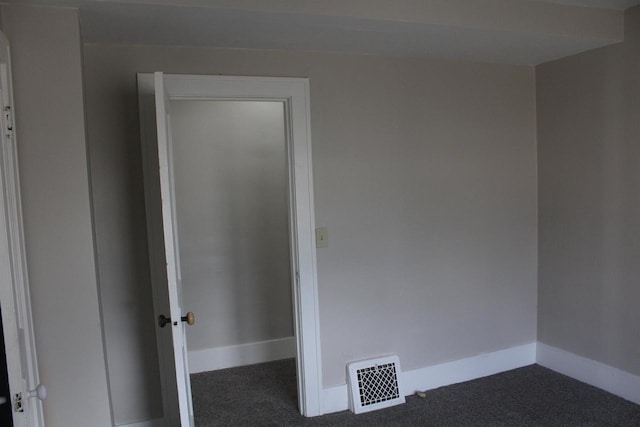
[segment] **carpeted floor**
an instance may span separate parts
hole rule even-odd
[[[293,359],[191,375],[196,427],[223,426],[469,426],[613,426],[640,427],[640,406],[537,365],[530,366],[476,380],[428,391],[425,399],[409,396],[406,404],[364,414],[355,415],[348,411],[311,418],[303,418],[297,411],[295,364]]]

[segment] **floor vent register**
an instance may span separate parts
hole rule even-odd
[[[347,373],[349,392],[349,409],[356,414],[367,412],[405,403],[405,400],[400,382],[401,371],[398,357],[394,355],[353,362],[347,364]]]

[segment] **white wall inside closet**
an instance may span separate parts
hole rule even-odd
[[[288,220],[288,187],[284,110],[283,102],[261,101],[173,100],[171,104],[177,218],[182,272],[184,305],[196,314],[196,324],[187,330],[191,372],[198,372],[295,356],[295,343],[293,337]]]

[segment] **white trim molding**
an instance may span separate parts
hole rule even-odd
[[[289,358],[294,358],[296,355],[296,342],[294,337],[288,337],[279,339],[229,346],[198,350],[190,350],[188,353],[190,372],[191,374],[196,373],[266,362]]]
[[[349,406],[348,399],[348,386],[345,384],[324,388],[322,401],[323,405],[322,410],[323,414],[327,414],[347,410]]]
[[[538,364],[562,374],[599,388],[640,405],[640,377],[627,372],[555,347],[550,346],[539,342],[537,346],[537,354],[536,358]]]
[[[414,370],[402,372],[403,385],[403,392],[405,396],[413,394],[418,390],[422,391],[475,379],[522,367],[536,363],[536,342],[488,353],[482,354]],[[348,390],[346,384],[323,389],[323,413],[331,413],[348,409]]]
[[[403,372],[404,382],[404,394],[409,395],[419,391],[427,390],[480,378],[518,368],[535,364],[536,348],[536,343],[532,343],[487,353],[410,371]]]

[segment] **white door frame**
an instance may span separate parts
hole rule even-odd
[[[280,101],[285,105],[289,182],[292,285],[294,327],[297,349],[297,369],[299,409],[303,416],[322,415],[322,381],[316,260],[313,186],[310,122],[309,80],[305,78],[286,78],[180,75],[165,74],[164,81],[169,99],[183,100],[187,99],[234,100],[263,100]],[[138,74],[139,93],[146,92],[153,89],[153,74]]]
[[[45,426],[41,401],[35,398],[30,398],[30,390],[34,390],[39,384],[39,378],[29,291],[24,242],[15,127],[13,121],[13,96],[12,92],[9,44],[4,34],[0,33],[0,106],[2,111],[0,135],[1,144],[0,155],[0,297],[11,397],[10,402],[4,403],[13,406],[14,427]],[[16,412],[16,404],[23,408]]]

